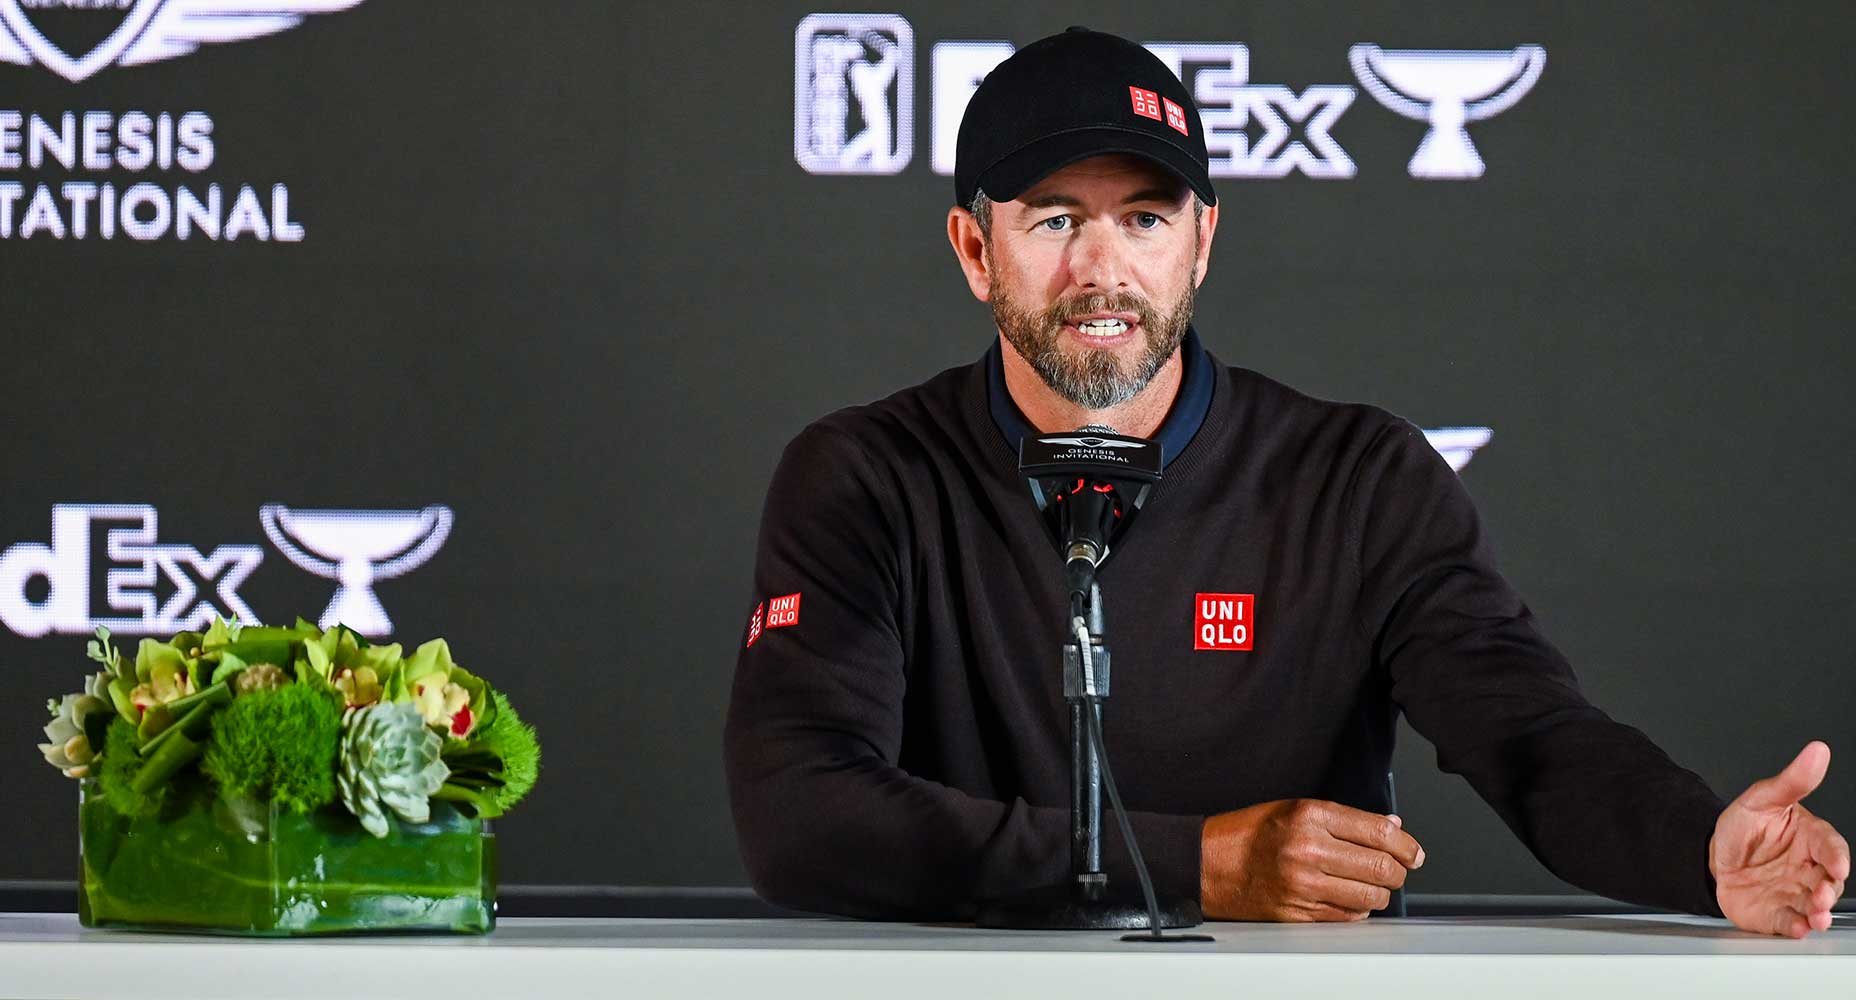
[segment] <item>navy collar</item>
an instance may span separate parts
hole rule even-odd
[[[1178,394],[1154,437],[1162,446],[1163,462],[1168,464],[1186,448],[1202,425],[1212,402],[1215,380],[1212,362],[1193,327],[1189,326],[1180,347],[1183,369]],[[1011,398],[1004,379],[1001,340],[995,338],[984,359],[988,372],[989,407],[992,418],[1008,447],[1017,455],[1022,437],[1035,432]]]

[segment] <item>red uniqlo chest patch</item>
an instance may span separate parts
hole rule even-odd
[[[1169,99],[1162,99],[1166,124],[1183,135],[1189,134],[1186,116],[1182,107]]]
[[[1159,95],[1155,92],[1134,86],[1130,86],[1131,101],[1134,113],[1157,121],[1164,120],[1162,114]]]
[[[801,594],[797,592],[792,594],[770,599],[769,603],[766,625],[768,629],[791,626],[798,624]]]
[[[1195,596],[1194,650],[1228,650],[1247,651],[1252,649],[1255,636],[1255,597],[1251,594],[1199,593]]]

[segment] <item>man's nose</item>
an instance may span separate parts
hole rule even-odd
[[[1120,234],[1112,226],[1098,225],[1083,227],[1072,246],[1071,269],[1073,282],[1079,287],[1103,291],[1113,291],[1128,285],[1128,262]]]

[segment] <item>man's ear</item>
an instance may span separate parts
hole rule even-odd
[[[957,206],[950,209],[947,222],[949,240],[974,297],[982,302],[990,301],[991,277],[987,266],[984,237],[977,222],[969,210]]]
[[[1200,221],[1200,233],[1195,265],[1195,288],[1201,285],[1208,271],[1210,253],[1218,220],[1219,205],[1207,206]]]

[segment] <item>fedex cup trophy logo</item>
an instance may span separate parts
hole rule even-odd
[[[1490,427],[1459,426],[1423,430],[1428,443],[1444,458],[1452,470],[1460,473],[1477,451],[1492,440],[1493,431]]]
[[[1544,69],[1545,49],[1537,45],[1524,45],[1511,50],[1479,51],[1443,50],[1385,50],[1374,44],[1357,44],[1349,49],[1349,60],[1362,86],[1387,108],[1411,118],[1428,121],[1430,128],[1408,166],[1410,176],[1429,179],[1472,179],[1482,176],[1485,167],[1465,128],[1467,122],[1488,118],[1514,105],[1530,90]]]
[[[0,62],[28,65],[37,63],[72,82],[81,81],[112,65],[138,65],[190,54],[201,44],[245,40],[296,27],[308,14],[341,11],[358,5],[363,0],[0,0]]]
[[[859,15],[811,14],[802,20],[795,33],[794,156],[800,167],[813,174],[896,174],[909,163],[913,149],[913,30],[901,15]]]
[[[260,509],[260,519],[267,537],[293,563],[311,573],[340,581],[334,596],[318,622],[324,629],[340,623],[366,636],[390,635],[393,624],[372,589],[373,582],[401,575],[424,563],[443,545],[453,521],[453,511],[444,505],[433,505],[417,510],[318,510],[292,509],[280,504],[267,504]]]

